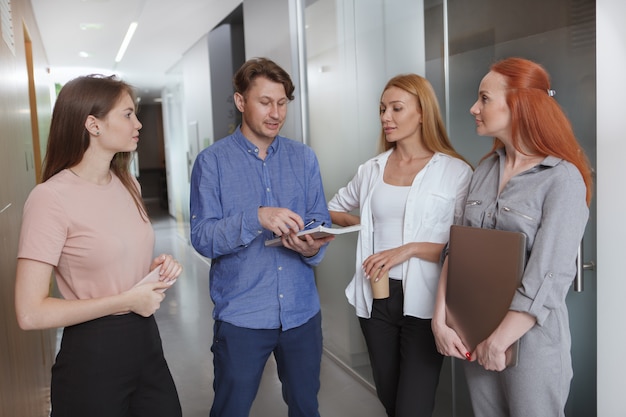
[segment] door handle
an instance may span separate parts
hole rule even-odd
[[[584,292],[584,279],[583,275],[585,270],[595,270],[596,265],[594,261],[583,262],[583,243],[582,241],[578,248],[577,258],[576,262],[577,266],[577,271],[576,276],[574,280],[574,292]]]

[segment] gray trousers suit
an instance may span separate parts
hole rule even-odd
[[[512,300],[510,310],[530,314],[537,322],[520,340],[518,365],[499,372],[487,371],[476,362],[465,362],[464,367],[475,417],[556,417],[563,416],[573,374],[570,349],[571,343],[566,298],[576,272],[576,257],[589,214],[586,202],[586,187],[577,167],[551,155],[532,168],[510,178],[503,189],[499,191],[505,158],[505,149],[497,149],[492,156],[484,159],[474,172],[468,194],[462,224],[468,226],[523,232],[527,237],[527,261],[521,283]]]

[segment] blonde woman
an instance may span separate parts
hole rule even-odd
[[[416,73],[394,76],[385,87],[380,100],[381,142],[383,152],[360,166],[354,178],[333,197],[328,206],[333,223],[343,226],[361,223],[362,227],[358,238],[355,275],[346,290],[347,299],[355,308],[368,349],[378,396],[390,417],[431,416],[443,357],[437,351],[431,329],[431,321],[440,271],[440,254],[449,237],[449,227],[461,217],[472,169],[452,147],[441,118],[436,97],[430,83]],[[390,280],[390,297],[385,299],[373,299],[370,280],[388,273]],[[360,218],[349,213],[360,208]]]

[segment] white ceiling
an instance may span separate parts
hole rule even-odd
[[[242,0],[31,0],[32,5],[50,67],[50,71],[54,81],[62,83],[76,76],[93,73],[116,74],[139,89],[138,93],[144,102],[160,95],[161,90],[166,83],[168,71],[172,70],[189,48],[213,28],[239,4]],[[138,21],[138,27],[121,62],[116,65],[115,58],[131,22]],[[90,56],[82,58],[80,52],[85,52]]]

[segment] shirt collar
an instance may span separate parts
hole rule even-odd
[[[380,167],[384,168],[389,157],[394,148],[390,148],[390,149],[384,152],[379,154],[373,158],[378,164]],[[442,155],[440,152],[434,152],[434,153],[431,159],[428,163],[427,165],[432,163],[436,163],[441,159]]]
[[[249,154],[256,155],[258,154],[258,147],[248,140],[245,136],[241,131],[241,126],[239,125],[233,134],[233,137],[236,143]],[[268,156],[274,153],[278,150],[280,140],[280,136],[277,135],[268,148],[267,152]]]
[[[553,167],[559,164],[562,160],[563,159],[555,156],[549,155],[548,155],[540,162],[540,166],[541,165],[549,167]],[[505,154],[505,149],[504,147],[500,147],[495,150],[495,151],[499,156],[500,158],[504,158],[506,153]]]

